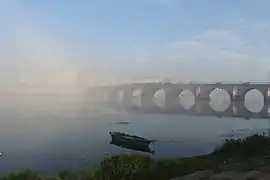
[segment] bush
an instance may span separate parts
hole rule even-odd
[[[144,180],[149,179],[164,180],[202,170],[216,170],[218,171],[233,168],[232,164],[224,164],[223,160],[229,158],[240,159],[244,168],[246,162],[245,159],[256,157],[261,157],[266,155],[270,155],[270,137],[265,135],[254,135],[243,139],[227,139],[222,146],[216,148],[213,152],[208,155],[195,157],[172,159],[154,160],[145,156],[130,156],[126,155],[109,157],[103,160],[97,168],[93,169],[87,170],[79,175],[74,174],[68,171],[62,171],[58,173],[57,177],[53,178],[49,178],[39,177],[35,171],[27,170],[16,173],[12,173],[1,179],[4,180],[138,180]]]
[[[11,173],[6,177],[2,179],[4,180],[41,180],[41,179],[37,173],[37,172],[30,170],[27,170],[29,169],[16,173]]]
[[[60,171],[58,174],[57,178],[61,180],[74,180],[78,179],[77,175],[69,171]]]
[[[256,135],[258,134],[242,139],[236,139],[238,140],[232,139],[227,139],[224,144],[220,147],[216,148],[212,154],[213,155],[222,158],[245,158],[258,157],[266,155],[270,155],[270,138],[267,134],[267,136],[263,135]]]
[[[114,179],[119,180],[125,180],[130,179],[128,180],[142,179],[147,175],[153,165],[154,161],[149,158],[150,157],[140,156],[129,156],[125,155],[123,156],[116,156],[108,158],[102,161],[100,166],[98,169],[88,172],[88,178],[98,180],[110,180]]]

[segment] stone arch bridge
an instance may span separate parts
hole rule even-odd
[[[91,100],[97,103],[101,103],[116,107],[150,112],[173,113],[189,113],[201,115],[212,115],[213,113],[218,116],[252,117],[269,118],[270,116],[270,108],[268,108],[268,104],[270,104],[270,84],[258,83],[244,83],[240,84],[226,83],[227,84],[221,83],[195,84],[190,83],[188,84],[180,83],[176,84],[170,83],[134,83],[132,84],[127,84],[111,86],[103,86],[90,88],[88,93]],[[208,105],[211,99],[210,94],[217,89],[227,92],[230,98],[231,102],[230,106],[224,112],[216,112]],[[261,111],[257,113],[253,113],[248,110],[247,109],[244,104],[247,92],[254,89],[262,94],[264,101],[264,106]],[[186,90],[190,91],[193,95],[195,99],[195,103],[190,109],[186,109],[181,106],[179,102],[179,95]],[[154,101],[156,92],[160,90],[164,91],[165,97],[165,107],[158,107]],[[133,102],[134,98],[134,92],[140,90],[140,106],[135,106]]]

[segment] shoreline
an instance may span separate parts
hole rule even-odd
[[[121,155],[108,157],[101,161],[97,167],[84,170],[85,171],[74,173],[75,172],[65,171],[59,172],[56,177],[40,177],[34,170],[26,170],[19,172],[11,173],[0,180],[17,180],[21,179],[28,180],[79,180],[79,179],[86,180],[123,180],[137,180],[152,179],[161,180],[178,179],[174,177],[183,177],[179,179],[189,179],[201,177],[208,177],[208,179],[213,176],[235,176],[239,177],[246,176],[265,176],[270,174],[270,136],[265,134],[261,135],[256,134],[243,139],[227,139],[222,146],[216,148],[213,152],[206,155],[190,157],[165,159],[153,159],[148,156],[138,155]]]

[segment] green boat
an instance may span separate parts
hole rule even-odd
[[[127,142],[135,144],[148,145],[152,142],[154,142],[154,140],[149,140],[138,136],[130,135],[125,133],[115,132],[110,132],[110,134],[112,138],[112,140],[120,141],[123,142]]]
[[[148,144],[136,144],[135,142],[135,144],[129,141],[125,141],[111,140],[110,144],[112,144],[118,146],[122,148],[129,149],[136,151],[139,151],[153,154],[155,153],[153,148],[152,147],[150,148]]]

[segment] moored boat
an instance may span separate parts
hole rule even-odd
[[[152,142],[154,142],[154,140],[149,140],[138,136],[130,135],[125,133],[115,132],[110,132],[110,134],[112,138],[112,140],[115,140],[125,142],[129,142],[135,144],[143,144],[148,145]]]
[[[149,147],[149,145],[147,144],[133,143],[130,141],[121,141],[113,139],[112,139],[110,143],[111,144],[127,149],[131,149],[131,150],[144,152],[154,154],[154,149]]]

